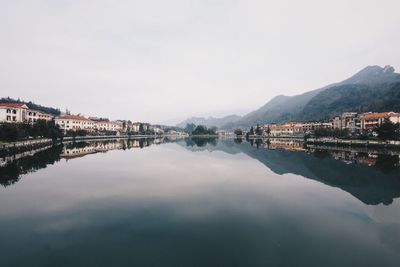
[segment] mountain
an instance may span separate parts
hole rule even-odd
[[[320,120],[327,119],[345,112],[352,111],[360,113],[372,111],[373,112],[396,111],[396,112],[400,111],[400,82],[396,82],[392,83],[372,84],[351,84],[336,86],[328,89],[322,92],[310,100],[296,117],[296,119],[308,121],[311,120]]]
[[[203,125],[209,127],[215,126],[219,128],[222,126],[226,127],[234,123],[240,119],[241,117],[237,115],[231,115],[221,118],[210,117],[206,118],[200,117],[192,117],[187,119],[176,125],[178,127],[184,128],[187,124],[193,123],[196,125]]]
[[[293,96],[278,95],[258,109],[247,114],[242,117],[233,115],[219,119],[211,117],[206,119],[193,117],[177,125],[183,127],[188,123],[202,124],[208,126],[216,126],[221,129],[227,129],[231,130],[238,127],[247,128],[253,125],[271,123],[280,123],[292,120],[304,120],[306,121],[326,119],[347,111],[364,112],[370,111],[374,112],[387,111],[393,111],[400,112],[400,73],[395,73],[395,69],[391,66],[382,67],[375,65],[366,67],[349,78],[340,82],[328,85],[324,87]]]
[[[330,116],[338,114],[344,111],[376,111],[391,110],[400,111],[400,107],[387,97],[387,94],[398,97],[395,99],[400,100],[396,93],[396,86],[391,86],[392,83],[400,82],[400,74],[395,72],[394,68],[390,66],[381,67],[379,66],[368,66],[349,78],[341,82],[333,84],[295,96],[277,96],[260,108],[244,116],[233,124],[234,127],[249,127],[256,124],[275,123],[279,123],[291,120],[314,120],[323,119]],[[232,125],[224,125],[223,128],[231,128]],[[326,105],[331,105],[328,109]],[[362,97],[363,101],[359,101]]]

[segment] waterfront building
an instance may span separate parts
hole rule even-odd
[[[85,116],[77,115],[61,115],[55,118],[55,120],[56,125],[58,125],[62,130],[66,131],[71,130],[75,131],[80,130],[93,131],[94,129],[95,122],[84,117]]]
[[[366,113],[361,115],[360,118],[360,127],[362,131],[366,131],[373,130],[381,125],[386,120],[388,120],[393,123],[400,123],[400,113],[390,112],[383,112],[381,113]]]
[[[333,126],[331,122],[304,122],[303,124],[302,122],[303,132],[306,133],[310,133],[316,131],[314,130],[323,129],[331,129]]]
[[[90,120],[94,122],[94,130],[101,131],[111,131],[118,132],[123,131],[123,121],[111,121],[107,118],[101,118],[93,117],[89,117]]]
[[[52,115],[39,111],[31,109],[24,103],[0,103],[0,122],[21,123],[35,123],[38,119],[49,121],[54,117]]]
[[[343,130],[347,129],[351,132],[356,132],[360,130],[360,121],[357,113],[355,112],[346,112],[339,116],[333,117],[332,124],[333,129],[338,129]]]
[[[287,136],[300,136],[304,134],[303,124],[302,123],[292,122],[282,124],[278,125],[274,124],[262,127],[265,128],[269,128],[270,133],[268,134],[272,137]]]

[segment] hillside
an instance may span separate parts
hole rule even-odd
[[[394,111],[400,111],[400,82],[394,83],[370,84],[355,84],[336,86],[328,89],[322,92],[309,101],[302,111],[295,118],[301,120],[319,120],[329,118],[347,111],[354,111],[359,113],[371,111],[373,112]]]
[[[248,128],[252,125],[270,123],[279,123],[291,120],[313,120],[322,119],[331,116],[344,110],[367,111],[378,111],[395,106],[386,96],[385,90],[389,90],[390,84],[400,82],[400,74],[394,72],[394,68],[390,66],[381,67],[379,66],[368,66],[349,78],[341,82],[332,84],[319,89],[313,90],[299,95],[291,96],[277,96],[260,108],[244,116],[239,120],[230,125],[226,124],[222,128],[244,127]],[[336,108],[325,108],[326,104],[336,105]],[[358,107],[356,99],[361,97],[363,100]],[[352,97],[352,101],[347,99],[347,95]],[[393,97],[395,91],[390,91]],[[379,92],[381,88],[386,88],[381,92]],[[383,99],[375,99],[379,97]],[[333,102],[332,97],[335,97]]]
[[[25,104],[31,109],[37,110],[46,113],[57,116],[58,115],[61,113],[59,109],[51,107],[47,107],[36,104],[30,101],[29,102],[18,100],[20,99],[16,100],[8,97],[6,98],[0,98],[0,103],[23,103]]]

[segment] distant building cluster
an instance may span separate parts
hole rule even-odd
[[[30,109],[26,104],[20,103],[0,103],[0,123],[28,123],[33,124],[40,120],[50,121],[54,119],[55,124],[62,130],[65,132],[70,131],[78,131],[83,130],[89,132],[109,132],[124,133],[131,132],[135,133],[142,132],[150,132],[156,134],[182,134],[182,133],[164,126],[155,126],[148,123],[144,123],[121,120],[112,121],[106,118],[86,117],[80,114],[76,115],[66,114],[62,114],[58,116],[54,116],[37,110]]]
[[[311,133],[319,129],[326,129],[347,130],[351,133],[363,133],[372,131],[378,127],[387,120],[395,124],[400,123],[400,113],[391,112],[373,113],[366,113],[360,114],[353,112],[346,112],[339,116],[335,116],[331,121],[315,122],[288,122],[281,124],[267,124],[262,126],[264,134],[267,134],[272,137],[291,136],[303,136],[308,133]]]

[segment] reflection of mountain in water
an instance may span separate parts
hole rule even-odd
[[[398,168],[399,158],[397,155],[378,155],[374,167],[358,164],[349,164],[342,161],[336,160],[326,151],[316,150],[312,153],[300,152],[292,152],[281,150],[271,150],[262,146],[258,149],[252,146],[247,142],[239,144],[235,143],[231,140],[219,140],[217,144],[200,147],[190,146],[189,148],[184,141],[177,142],[192,151],[206,150],[211,151],[223,151],[230,154],[243,153],[261,162],[276,174],[281,174],[291,173],[315,180],[331,186],[340,188],[345,191],[351,194],[366,204],[375,205],[382,203],[387,205],[392,203],[394,198],[400,197],[400,169]]]

